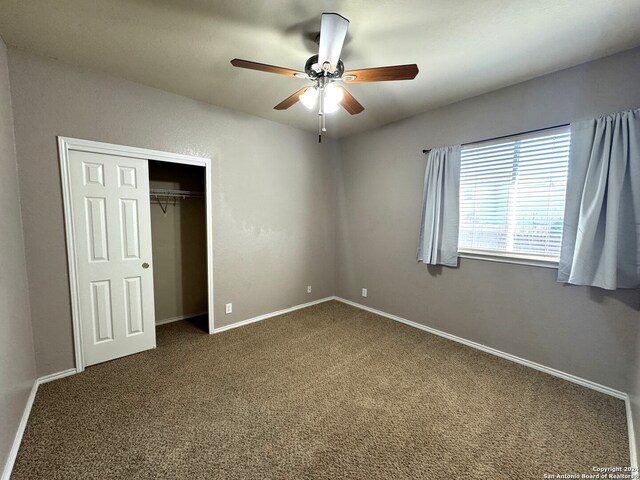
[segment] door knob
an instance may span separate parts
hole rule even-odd
[[[146,263],[146,262],[142,264],[142,268],[146,269],[149,268],[149,263]]]

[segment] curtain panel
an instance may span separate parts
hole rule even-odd
[[[605,289],[640,287],[640,109],[634,109],[571,124],[571,144],[563,234],[559,266],[558,281],[579,285],[595,286]]]
[[[429,264],[457,267],[458,263],[459,195],[460,159],[461,145],[431,149],[428,155],[424,184],[423,207],[417,257],[417,261]]]

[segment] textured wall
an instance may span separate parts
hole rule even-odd
[[[424,148],[470,142],[554,125],[640,105],[640,48],[461,102],[363,134],[343,139],[341,143],[337,255],[337,295],[623,391],[630,391],[637,366],[635,350],[640,318],[640,296],[638,291],[607,292],[594,288],[567,286],[556,283],[557,270],[463,259],[458,269],[432,268],[415,262],[426,159],[421,152]],[[368,299],[360,296],[361,287],[368,287]]]
[[[56,136],[60,135],[213,158],[214,289],[216,326],[221,326],[330,295],[334,293],[335,199],[335,142],[327,141],[320,145],[313,134],[246,115],[215,107],[93,71],[88,71],[12,49],[9,53],[19,173],[37,367],[39,375],[60,371],[74,366],[70,304],[60,178]],[[233,301],[234,313],[226,316],[223,305]],[[313,285],[313,295],[305,293],[308,284]]]
[[[6,47],[0,39],[0,273],[0,475],[4,466],[35,378],[35,366],[33,342],[28,300],[27,275],[19,197],[11,101]]]
[[[206,208],[204,198],[190,198],[173,205],[171,201],[166,205],[166,212],[155,202],[151,204],[151,217],[153,256],[154,296],[156,321],[172,318],[200,314],[207,311],[207,279]],[[205,189],[204,168],[163,162],[151,161],[149,165],[150,188],[156,188],[197,191],[202,193]]]

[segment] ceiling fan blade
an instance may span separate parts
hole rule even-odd
[[[338,63],[350,21],[336,13],[322,13],[321,26],[319,45],[318,64],[321,69],[326,62],[330,63],[329,71],[334,72],[337,68]]]
[[[300,74],[305,75],[303,72],[281,67],[265,64],[244,60],[238,58],[231,60],[231,64],[236,67],[260,71],[271,73],[279,74],[289,76],[296,76],[296,74]]]
[[[279,110],[283,110],[287,109],[299,101],[299,97],[307,91],[311,87],[306,87],[299,90],[290,96],[274,107],[274,109]]]
[[[343,86],[337,86],[343,91],[343,95],[342,99],[340,103],[343,108],[349,113],[353,115],[360,113],[365,109]]]
[[[354,70],[344,72],[342,77],[355,76],[354,80],[345,79],[345,83],[372,82],[384,81],[403,80],[410,80],[415,78],[419,71],[417,64],[411,64],[407,65],[401,65]]]

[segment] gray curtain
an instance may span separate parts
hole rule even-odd
[[[417,258],[419,262],[452,266],[458,266],[458,257],[457,250],[458,244],[459,208],[460,145],[433,149],[429,152],[425,176],[422,218]]]
[[[593,286],[608,289],[640,287],[640,108],[608,115],[571,125],[571,145],[562,246],[560,258],[558,281]]]

